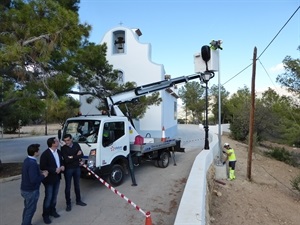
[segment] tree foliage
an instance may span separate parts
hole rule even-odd
[[[225,86],[221,86],[220,88],[221,110],[221,123],[228,123],[230,120],[229,113],[229,109],[228,111],[226,103],[227,101],[229,96],[229,92],[223,87]],[[211,91],[210,91],[212,99],[214,100],[212,106],[212,112],[214,116],[215,123],[219,122],[218,121],[219,113],[219,88],[216,84],[211,87]]]
[[[237,140],[245,140],[248,134],[249,130],[249,123],[250,101],[250,93],[249,88],[245,87],[243,88],[238,90],[236,94],[235,92],[230,99],[226,103],[228,111],[230,118],[230,128],[232,137]]]
[[[2,79],[3,85],[14,86],[8,94],[4,95],[0,104],[0,110],[19,100],[36,97],[41,98],[45,98],[50,95],[57,98],[64,95],[70,91],[75,82],[68,74],[68,59],[78,47],[83,37],[87,38],[90,30],[90,26],[86,24],[79,24],[79,20],[77,12],[78,8],[76,5],[80,1],[68,0],[61,1],[45,0],[38,0],[26,1],[17,0],[4,2],[0,8],[0,72]]]
[[[205,99],[203,98],[203,94],[205,89],[202,88],[199,82],[194,81],[186,83],[183,87],[180,88],[178,93],[180,98],[182,99],[184,106],[187,110],[191,111],[191,113],[193,117],[194,123],[199,123],[202,119],[202,113],[205,112]]]
[[[293,92],[299,95],[300,98],[300,59],[294,59],[290,56],[286,56],[283,62],[285,70],[285,72],[277,77],[277,82],[279,82],[282,86],[286,87],[289,91]],[[297,50],[300,51],[300,47],[299,45]]]
[[[29,100],[34,98],[38,105],[46,107],[45,102],[52,100],[57,102],[52,102],[51,105],[58,107],[67,103],[70,108],[74,107],[73,102],[65,99],[67,94],[72,92],[74,85],[79,82],[87,90],[92,92],[94,97],[102,98],[133,85],[124,84],[120,85],[118,81],[118,72],[113,70],[112,66],[107,63],[106,56],[106,45],[96,45],[88,41],[89,34],[91,30],[91,26],[85,23],[80,23],[78,13],[80,0],[8,0],[0,2],[0,55],[1,97],[0,107],[1,111],[9,110],[19,104],[21,100],[29,104],[33,103]],[[149,97],[142,99],[140,106],[136,112],[140,116],[145,112],[149,104],[159,104],[160,100],[157,93]],[[56,116],[62,116],[56,119],[60,121],[64,118],[63,113]],[[5,116],[0,116],[0,122],[9,118]],[[40,115],[45,115],[45,108],[40,112],[39,110]],[[32,108],[28,104],[26,108]],[[47,115],[52,115],[49,111]],[[15,115],[16,118],[20,117]]]
[[[73,98],[69,96],[65,96],[61,98],[60,97],[59,101],[52,99],[51,98],[46,100],[46,106],[44,115],[46,121],[52,123],[57,123],[57,122],[63,125],[67,118],[73,117],[77,115],[78,115],[79,111],[79,109],[78,109],[80,105],[79,101],[78,101]]]
[[[78,0],[31,0],[27,1],[15,0],[3,1],[0,4],[0,53],[1,97],[0,108],[2,112],[8,112],[0,116],[0,121],[9,129],[20,120],[25,124],[30,121],[35,121],[37,118],[42,116],[46,106],[44,100],[52,98],[58,101],[70,91],[74,85],[76,80],[69,75],[70,68],[69,63],[71,56],[75,54],[83,39],[87,39],[91,27],[86,24],[80,24],[78,14]],[[24,113],[18,114],[18,110]]]

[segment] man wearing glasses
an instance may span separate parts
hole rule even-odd
[[[71,203],[71,198],[70,194],[71,190],[71,185],[72,177],[74,180],[74,187],[76,198],[76,205],[85,206],[86,206],[86,203],[82,202],[81,198],[80,189],[80,177],[81,171],[80,166],[80,162],[83,156],[83,153],[81,149],[79,144],[73,141],[71,134],[66,134],[63,138],[65,145],[62,146],[61,150],[64,162],[65,168],[64,177],[65,175],[65,191],[66,207],[66,211],[71,211],[72,208]]]

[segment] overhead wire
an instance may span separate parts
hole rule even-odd
[[[286,22],[273,38],[262,52],[256,59],[257,60],[261,57],[270,46],[277,37],[281,32],[284,28],[294,16],[300,8],[300,6],[298,6],[298,7],[295,11]],[[224,83],[221,85],[224,85],[240,74],[252,65],[254,64],[252,62],[251,64],[247,66],[239,72]]]
[[[224,83],[221,85],[224,85],[233,79],[244,71],[249,67],[252,66],[253,63],[250,64],[238,73]]]
[[[269,74],[262,63],[260,59],[258,59],[259,62],[267,75],[272,83],[277,93],[279,93],[279,91],[274,83],[271,79],[270,75]],[[293,114],[291,110],[291,108],[287,107],[287,111],[288,111],[290,115],[293,119],[296,124],[298,123]]]
[[[278,32],[275,36],[270,42],[267,46],[257,58],[258,59],[260,58],[272,43],[274,41],[284,28],[289,22],[293,17],[299,9],[300,7],[299,5],[298,7],[295,11],[283,26]]]

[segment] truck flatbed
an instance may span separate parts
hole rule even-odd
[[[153,137],[154,141],[153,143],[145,143],[141,145],[131,144],[130,145],[130,151],[137,153],[146,153],[154,151],[168,148],[173,147],[175,148],[174,151],[183,151],[185,151],[180,148],[180,140],[172,139],[167,139],[167,140],[163,142],[160,138],[154,138]],[[176,149],[179,147],[180,149]]]

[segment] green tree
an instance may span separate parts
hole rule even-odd
[[[58,101],[54,99],[47,99],[45,104],[47,105],[46,109],[45,116],[47,116],[47,121],[51,123],[55,122],[59,122],[62,126],[63,125],[67,118],[73,117],[79,114],[79,108],[80,104],[79,101],[78,101],[73,98],[69,96],[67,96],[60,98],[59,101]]]
[[[264,92],[261,100],[266,108],[270,110],[263,122],[268,124],[268,129],[265,129],[264,134],[267,134],[267,139],[269,140],[291,145],[299,142],[299,126],[300,122],[299,115],[299,108],[293,104],[293,98],[286,96],[279,96],[274,90],[270,89],[268,91]]]
[[[53,96],[59,97],[69,92],[74,84],[74,81],[68,75],[68,59],[80,44],[82,37],[88,38],[90,26],[86,24],[79,24],[79,20],[78,13],[62,6],[65,5],[72,8],[77,1],[67,1],[39,0],[25,1],[17,0],[1,5],[0,22],[0,73],[4,83],[10,83],[14,85],[16,90],[23,94],[16,96],[14,92],[9,93],[10,98],[3,97],[3,101],[0,104],[1,109],[21,99],[37,96],[40,98],[46,98],[45,94],[51,92]],[[64,85],[56,86],[51,87],[50,83],[57,83],[58,80],[65,80]]]
[[[270,140],[279,139],[281,136],[283,131],[283,127],[284,115],[281,115],[284,109],[288,110],[289,105],[272,89],[270,88],[262,93],[261,98],[256,98],[255,113],[255,129],[257,136],[258,141],[265,140]]]
[[[180,98],[181,98],[183,103],[187,110],[191,111],[193,117],[194,123],[199,123],[202,119],[202,113],[205,112],[205,100],[203,97],[204,90],[201,86],[199,82],[194,81],[186,83],[183,87],[180,88],[178,93]]]
[[[92,27],[86,23],[82,24],[79,21],[78,9],[80,0],[12,0],[10,1],[1,1],[0,6],[0,73],[2,80],[2,86],[11,87],[6,89],[2,87],[0,109],[4,110],[14,104],[21,100],[30,99],[53,99],[59,102],[60,98],[64,98],[67,93],[72,93],[72,89],[76,83],[80,83],[87,91],[91,91],[94,97],[103,98],[120,90],[135,86],[135,84],[131,83],[119,85],[118,78],[118,72],[113,70],[112,66],[106,61],[106,45],[96,45],[88,41],[89,33]],[[157,92],[148,97],[141,98],[141,102],[135,113],[136,117],[142,116],[145,112],[149,104],[159,104],[161,100]],[[1,117],[0,120],[4,121],[7,117]]]
[[[290,91],[295,93],[299,95],[300,97],[300,59],[294,59],[290,56],[286,56],[283,62],[285,70],[286,71],[282,74],[277,76],[277,82],[278,82],[285,87]],[[300,46],[298,46],[297,50],[300,51]]]
[[[230,119],[228,115],[229,115],[229,112],[226,106],[226,102],[228,101],[229,93],[223,86],[220,87],[221,101],[221,123],[228,123],[228,122]],[[214,116],[215,120],[214,122],[216,123],[218,122],[219,112],[219,88],[217,85],[213,85],[211,88],[211,94],[213,99],[214,99],[212,108],[212,112]]]
[[[294,107],[292,99],[286,96],[280,96],[273,90],[269,88],[268,90],[263,93],[261,97],[255,99],[254,131],[258,141],[267,140],[287,144],[299,144],[299,115],[298,117],[299,108]],[[229,109],[232,116],[232,120],[230,124],[230,128],[232,137],[237,140],[244,141],[246,140],[249,134],[250,101],[250,93],[247,87],[240,89],[237,93],[232,96],[226,104]]]
[[[285,116],[287,126],[285,132],[285,140],[291,144],[295,144],[299,146],[300,144],[300,133],[299,129],[300,125],[299,113],[300,109],[300,105],[299,101],[300,95],[300,59],[298,58],[294,59],[290,56],[286,56],[283,61],[283,64],[286,71],[282,74],[278,75],[276,80],[283,86],[287,88],[291,92],[298,96],[298,100],[293,99],[289,101],[290,103],[289,113],[286,113]],[[298,46],[297,50],[300,51],[300,46]]]
[[[242,141],[246,140],[246,138],[249,132],[249,123],[250,101],[250,97],[251,99],[249,88],[245,86],[243,87],[245,88],[240,89],[235,93],[232,95],[230,99],[226,102],[225,103],[227,109],[230,117],[230,127],[231,135],[234,139]]]
[[[75,0],[35,0],[29,1],[13,0],[0,3],[0,58],[1,94],[0,111],[10,112],[0,115],[0,120],[7,129],[15,130],[11,127],[16,125],[19,119],[22,119],[24,125],[30,121],[37,121],[37,114],[40,118],[44,114],[46,105],[43,99],[48,99],[52,98],[58,101],[70,91],[74,85],[76,80],[69,75],[70,67],[70,58],[80,46],[81,40],[87,38],[90,30],[90,26],[86,24],[79,24],[78,7],[79,1]],[[25,109],[30,118],[24,119],[24,115],[17,112],[22,104],[23,114]],[[29,112],[31,108],[36,108],[36,111]]]

